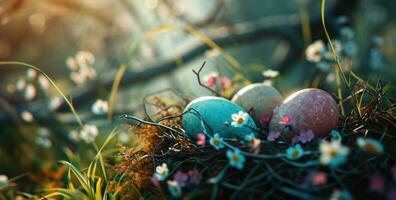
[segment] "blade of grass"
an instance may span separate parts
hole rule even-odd
[[[0,61],[0,66],[7,65],[13,65],[25,67],[33,69],[37,71],[45,77],[55,89],[62,97],[68,105],[70,108],[79,125],[83,128],[83,124],[74,107],[72,104],[61,90],[49,76],[39,68],[29,64],[21,62],[15,61]]]
[[[122,78],[123,77],[128,66],[128,63],[137,50],[138,44],[137,40],[133,42],[129,49],[126,57],[123,63],[120,67],[116,74],[112,87],[109,100],[108,119],[109,120],[111,121],[112,119],[114,107],[114,103],[115,104],[118,91]]]

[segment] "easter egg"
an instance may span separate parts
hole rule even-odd
[[[211,135],[217,133],[224,138],[237,138],[242,139],[246,135],[253,133],[256,134],[257,130],[256,126],[252,118],[238,105],[226,99],[218,97],[206,96],[204,97],[200,97],[190,102],[186,107],[182,119],[182,125],[186,132],[192,139],[196,139],[198,134],[206,132]]]
[[[274,114],[270,123],[270,131],[276,131],[280,132],[282,136],[289,139],[303,131],[313,131],[315,137],[323,136],[327,134],[336,127],[339,117],[339,112],[337,104],[330,94],[322,90],[313,88],[304,89],[294,93],[284,100],[284,101],[279,107],[274,110]]]
[[[254,83],[256,84],[251,84],[245,87],[240,90],[233,96],[232,101],[234,102],[249,112],[256,124],[258,126],[263,128],[268,125],[269,121],[273,114],[273,110],[281,104],[282,104],[283,99],[281,95],[274,87],[270,86],[260,83]]]

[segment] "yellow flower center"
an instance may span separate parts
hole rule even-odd
[[[369,143],[367,145],[366,143],[364,147],[368,152],[373,153],[379,153],[379,149],[374,145]]]
[[[232,161],[237,162],[239,161],[239,157],[235,155],[232,156]]]
[[[299,155],[298,151],[293,151],[292,156],[293,158],[297,158]]]
[[[245,121],[244,120],[242,117],[238,117],[237,121],[235,121],[239,124],[241,124]]]
[[[214,140],[213,143],[214,145],[218,145],[220,143],[219,140]]]

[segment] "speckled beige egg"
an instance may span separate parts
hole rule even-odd
[[[245,87],[240,90],[233,96],[232,101],[239,105],[247,111],[248,111],[254,120],[257,126],[262,128],[268,125],[269,120],[273,114],[273,110],[282,103],[283,99],[281,95],[274,87],[265,85],[261,83],[254,83],[256,84],[251,84]]]
[[[308,89],[304,89],[294,93],[284,100],[283,104],[276,108],[270,123],[270,131],[277,131],[281,132],[282,136],[289,139],[296,134],[302,131],[312,130],[317,138],[318,137],[326,135],[337,126],[339,116],[339,112],[337,104],[330,94],[322,90],[314,88],[310,88]]]

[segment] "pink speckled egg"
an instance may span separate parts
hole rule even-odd
[[[270,86],[260,83],[250,84],[250,85],[246,86],[240,90],[233,96],[232,101],[240,106],[246,110],[251,115],[255,122],[257,126],[262,128],[268,125],[269,121],[273,114],[273,109],[282,104],[283,98],[281,95],[274,87]]]
[[[307,88],[294,93],[284,100],[283,104],[274,110],[274,114],[270,123],[270,131],[279,131],[283,137],[290,139],[291,138],[302,131],[312,130],[316,137],[324,136],[336,127],[339,117],[339,112],[337,104],[330,94],[322,90],[314,88]]]

